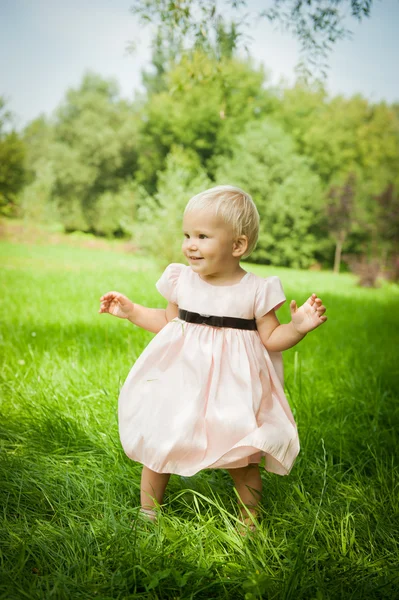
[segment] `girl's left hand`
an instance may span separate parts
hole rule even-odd
[[[322,301],[314,292],[303,305],[298,308],[295,300],[291,301],[290,306],[292,322],[295,328],[299,333],[304,335],[323,324],[328,319],[324,314],[327,309],[323,306]]]

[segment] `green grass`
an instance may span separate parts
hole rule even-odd
[[[398,287],[386,285],[376,290],[358,289],[352,276],[247,266],[259,275],[279,274],[288,298],[302,302],[315,290],[328,306],[328,323],[285,354],[286,390],[299,427],[302,449],[293,471],[287,478],[263,473],[262,523],[255,537],[243,538],[236,532],[236,500],[228,474],[222,470],[205,471],[191,478],[171,476],[164,513],[155,528],[138,520],[140,466],[125,457],[119,443],[116,414],[118,392],[128,372],[152,335],[120,320],[97,314],[100,294],[115,288],[138,302],[153,306],[165,306],[153,285],[160,274],[152,262],[109,250],[92,250],[59,245],[31,246],[1,242],[1,356],[0,562],[0,598],[111,599],[260,599],[374,599],[399,597],[398,380]],[[278,313],[283,322],[289,321],[288,303]]]

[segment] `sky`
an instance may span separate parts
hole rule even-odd
[[[148,66],[151,54],[150,45],[153,32],[150,27],[143,27],[130,11],[131,0],[0,0],[0,96],[6,97],[8,109],[14,113],[14,123],[18,130],[42,113],[50,115],[62,101],[68,88],[79,86],[85,72],[91,70],[107,78],[112,77],[117,80],[123,97],[133,99],[135,91],[141,89],[141,71]],[[338,42],[329,58],[329,70],[326,86],[331,95],[342,94],[348,96],[359,93],[373,102],[386,101],[391,103],[399,100],[399,0],[374,0],[370,18],[359,24],[354,21],[347,22],[353,33],[352,39]],[[267,21],[261,20],[250,32],[249,51],[258,63],[262,62],[270,73],[271,82],[277,83],[282,79],[291,84],[295,79],[294,69],[299,60],[299,44],[290,34],[278,32]],[[271,5],[260,0],[250,0],[249,5],[253,8]],[[132,41],[136,52],[130,53],[126,50]]]

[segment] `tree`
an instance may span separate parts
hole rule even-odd
[[[174,144],[195,151],[209,176],[213,177],[214,169],[213,164],[216,156],[230,154],[236,135],[242,131],[248,121],[259,119],[273,110],[277,99],[264,88],[265,76],[263,69],[254,67],[249,60],[245,61],[225,58],[219,61],[200,50],[187,54],[165,74],[165,88],[161,93],[151,95],[143,108],[140,130],[138,168],[137,178],[152,195],[156,187],[156,174],[165,168],[165,159]]]
[[[359,95],[348,98],[340,96],[329,98],[321,85],[308,86],[298,83],[294,87],[283,90],[281,102],[276,108],[274,116],[294,138],[298,152],[307,156],[312,167],[328,187],[338,179],[343,180],[349,172],[356,172],[359,178],[365,181],[374,182],[370,193],[378,193],[386,182],[396,175],[398,168],[399,144],[399,120],[393,108],[382,102],[374,105]]]
[[[11,113],[5,109],[6,104],[4,98],[0,97],[0,213],[9,216],[15,214],[17,203],[17,196],[25,182],[25,146],[17,132],[12,130],[8,131],[7,129],[11,124]]]
[[[22,138],[26,146],[26,157],[27,179],[28,183],[34,179],[37,169],[41,168],[42,163],[47,161],[49,156],[51,156],[51,145],[55,142],[54,123],[43,114],[28,124],[23,131]]]
[[[32,174],[31,186],[24,194],[24,205],[27,213],[31,215],[57,212],[61,221],[67,230],[83,230],[110,235],[110,228],[115,227],[114,232],[120,233],[127,221],[131,224],[134,207],[129,207],[129,202],[133,202],[132,182],[137,163],[138,116],[132,106],[119,98],[118,85],[112,80],[108,81],[92,73],[87,73],[79,88],[68,90],[65,100],[58,109],[54,122],[50,125],[42,119],[35,120],[25,131],[25,139],[29,141],[29,167]],[[123,219],[120,214],[123,206],[130,218]],[[52,203],[52,210],[46,211],[43,204],[45,198],[45,204]],[[108,209],[109,219],[104,215]],[[30,205],[36,201],[38,206]]]
[[[265,18],[295,36],[300,42],[302,58],[302,67],[304,72],[325,73],[327,56],[332,47],[337,41],[351,35],[344,22],[349,17],[358,21],[369,16],[373,0],[308,0],[304,3],[300,0],[274,0],[271,7],[256,13],[253,19]],[[225,16],[225,4],[221,7],[217,0],[153,0],[133,0],[132,12],[140,17],[143,22],[161,25],[163,29],[173,32],[174,37],[179,39],[183,46],[201,44],[207,40],[213,40],[217,37],[218,27]],[[230,9],[233,17],[232,22],[236,37],[240,36],[244,41],[248,42],[246,31],[250,29],[248,12],[249,4],[248,0],[229,0]]]
[[[170,70],[181,61],[182,58],[187,52],[178,33],[175,29],[166,28],[159,24],[153,40],[152,47],[151,65],[149,69],[142,72],[142,79],[148,95],[161,92],[167,90],[167,75]],[[193,50],[202,52],[216,61],[221,61],[224,59],[231,59],[235,56],[240,35],[237,31],[237,26],[233,23],[227,25],[221,18],[215,25],[215,35],[213,40],[206,38],[197,39],[193,47]]]
[[[391,181],[382,192],[374,197],[377,205],[376,216],[376,232],[383,251],[383,264],[391,266],[392,272],[392,277],[395,281],[399,279],[399,195],[397,190]]]
[[[345,242],[351,229],[353,218],[354,200],[356,192],[356,176],[351,172],[342,186],[332,186],[329,191],[327,196],[328,200],[326,207],[328,229],[335,242],[334,273],[339,273],[341,260],[342,249]]]

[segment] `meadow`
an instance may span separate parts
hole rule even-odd
[[[154,262],[110,248],[95,249],[46,244],[35,245],[1,241],[1,334],[0,579],[0,599],[189,599],[298,600],[399,598],[399,494],[398,477],[399,287],[383,283],[379,289],[360,289],[353,276],[246,265],[247,269],[265,277],[275,273],[281,277],[287,297],[302,302],[315,290],[327,305],[328,322],[284,354],[286,391],[297,422],[302,450],[289,477],[281,477],[263,472],[264,492],[261,523],[256,533],[242,538],[237,529],[236,499],[229,475],[221,470],[205,471],[189,478],[172,475],[160,520],[154,527],[138,518],[140,466],[127,459],[120,447],[117,424],[117,395],[128,371],[153,335],[121,320],[97,313],[101,294],[114,288],[142,304],[161,307],[166,304],[153,285],[161,272]],[[281,322],[289,322],[288,302],[279,312]]]

